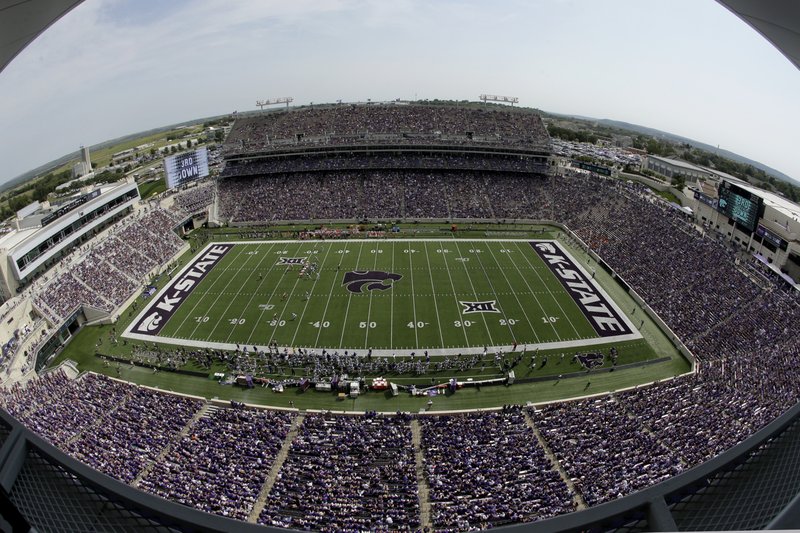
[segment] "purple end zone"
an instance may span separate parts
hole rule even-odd
[[[131,332],[154,336],[158,334],[180,305],[212,268],[232,249],[233,245],[229,244],[220,244],[212,246],[196,258],[194,262],[170,283],[150,305],[137,324],[132,328]]]
[[[531,241],[529,243],[540,257],[559,280],[589,321],[598,335],[602,337],[611,337],[633,333],[627,323],[599,290],[597,286],[578,268],[560,246],[553,242],[547,241]]]

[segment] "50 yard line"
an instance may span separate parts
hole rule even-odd
[[[367,349],[368,347],[368,341],[370,329],[371,307],[372,309],[373,293],[375,291],[369,291],[369,298],[368,311],[365,332],[365,337],[364,348]],[[378,251],[380,250],[378,242],[376,242],[374,250],[374,254],[375,258],[373,266],[373,271],[377,269],[377,260],[380,252]]]
[[[347,306],[345,312],[340,340],[339,349],[343,349],[343,341],[346,330],[347,330],[346,325],[347,319],[349,312],[350,305],[353,293],[348,291],[349,293],[347,302]],[[363,249],[364,244],[362,241],[356,262],[356,266],[359,264]],[[369,324],[366,325],[369,327]]]

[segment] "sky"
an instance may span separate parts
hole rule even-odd
[[[476,99],[482,93],[517,96],[521,105],[552,112],[613,119],[652,127],[724,148],[776,168],[800,181],[797,126],[800,116],[800,71],[754,30],[714,0],[474,0],[170,0],[86,0],[37,38],[0,75],[0,183],[86,145],[165,125],[230,112],[256,109],[255,100],[291,96],[296,104],[401,99]]]

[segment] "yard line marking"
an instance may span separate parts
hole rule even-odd
[[[413,270],[412,253],[408,253],[410,273],[409,276],[411,280],[411,287],[412,309],[413,318],[414,324],[415,346],[418,350],[419,346],[418,329],[416,326],[417,324],[416,305],[416,298],[414,289],[413,274]]]
[[[432,295],[433,299],[435,308],[435,312],[437,320],[437,325],[439,332],[440,337],[441,347],[445,346],[441,324],[441,318],[439,314],[438,305],[436,297],[437,296],[435,293]],[[427,246],[424,246],[425,250],[425,253],[432,290],[435,291],[436,287],[433,279],[432,274],[430,267],[430,261]],[[466,331],[465,334],[465,340],[466,338]]]
[[[498,294],[491,279],[486,270],[481,259],[481,253],[475,253],[477,260],[495,298],[497,298]],[[509,330],[511,337],[512,342],[515,342],[515,335],[513,330],[507,319],[508,318],[504,310],[502,313],[506,318],[506,325]],[[518,305],[520,301],[517,299]],[[524,307],[523,312],[524,314]]]
[[[337,282],[338,278],[338,274],[332,277],[332,285],[328,291],[328,295],[322,317],[320,320],[321,323],[325,321],[326,319],[327,312],[332,295],[333,297],[334,288]],[[319,339],[324,328],[319,328],[315,341],[314,346],[319,346]],[[347,248],[349,243],[345,241],[342,255],[342,259],[345,257]],[[327,244],[331,249],[335,246],[331,243]],[[339,265],[341,265],[341,258],[339,261]],[[341,327],[344,328],[344,323]]]
[[[199,299],[175,331],[180,332],[185,322],[190,320],[197,308],[205,301],[206,292],[198,293]],[[233,266],[243,252],[244,248],[243,246],[236,255],[231,258],[231,267]],[[221,296],[217,296],[214,300],[211,306],[207,305],[202,306],[206,313],[212,309]],[[188,337],[193,338],[202,324],[198,323],[193,328]],[[213,287],[219,282],[225,279],[224,275],[217,277],[212,283],[211,287]],[[222,290],[224,292],[236,276],[232,276],[225,285]],[[210,333],[206,336],[206,340],[209,339],[214,328],[224,319],[220,317],[216,324]],[[222,275],[229,270],[227,267],[221,270]],[[245,263],[251,259],[247,258]],[[235,268],[229,268],[232,270]]]
[[[348,291],[349,293],[347,306],[345,312],[344,320],[342,326],[342,330],[340,340],[339,349],[343,349],[343,340],[345,333],[347,329],[346,325],[347,323],[347,318],[349,314],[349,310],[353,292]],[[365,242],[362,242],[359,251],[358,256],[356,260],[356,270],[359,264]],[[367,323],[367,328],[369,325]]]
[[[249,345],[252,337],[256,330],[260,324],[263,316],[267,309],[262,309],[257,320],[255,322],[248,338],[247,344]],[[272,285],[272,289],[269,293],[267,298],[267,302],[271,302],[277,291],[279,286],[279,282],[277,282]],[[271,265],[268,271],[266,276],[263,277],[265,281],[279,263],[276,262],[275,264]],[[262,339],[268,344],[271,339]],[[272,248],[269,249],[272,251]]]
[[[456,309],[460,309],[461,305],[458,299],[457,291],[456,290],[452,279],[452,275],[448,266],[445,259],[443,257],[443,261],[445,261],[446,268],[452,291],[452,295],[455,301]],[[464,320],[462,319],[458,321],[461,323],[461,328],[464,334],[466,344],[469,345],[470,344],[466,330],[466,326],[464,326]],[[439,248],[441,249],[441,244],[439,244]],[[460,319],[461,317],[460,313],[459,315]],[[427,247],[426,252],[427,254]]]
[[[526,260],[526,261],[532,269],[540,281],[540,284],[546,288],[551,298],[555,301],[561,312],[562,316],[564,316],[569,323],[576,335],[576,338],[584,338],[578,331],[571,319],[569,314],[565,312],[559,301],[550,289],[549,285],[545,283],[538,271],[533,267],[527,255],[522,250],[519,243],[515,243],[518,250],[522,253]],[[556,329],[554,324],[550,323],[559,340],[563,340]],[[524,277],[527,286],[527,279],[523,276]]]
[[[524,315],[534,335],[537,345],[540,341],[539,338],[533,325],[526,312],[525,307],[520,301],[517,295],[517,293],[512,290],[511,294],[513,295]],[[501,272],[509,288],[513,288],[508,278],[503,270],[501,268]],[[491,246],[487,245],[487,248],[495,261],[499,264],[499,263]],[[516,262],[509,254],[505,254],[514,265]],[[517,339],[513,337],[513,330],[512,333],[512,340],[517,343]],[[508,329],[511,329],[510,324]]]
[[[303,321],[306,311],[310,302],[310,297],[307,299],[299,318],[297,322],[297,326],[294,334],[291,341],[291,346],[295,346],[294,345],[296,338],[301,326],[304,322]],[[328,257],[333,246],[329,245],[328,244],[325,256],[322,260],[321,265],[318,266],[318,271],[326,261]],[[312,284],[309,294],[312,294],[318,280],[315,278]],[[317,245],[315,242],[313,250],[317,250]],[[320,322],[320,331],[322,328],[322,322]],[[311,254],[312,258],[316,256],[316,254]]]
[[[296,278],[294,283],[283,304],[284,304],[281,310],[277,315],[276,322],[269,337],[267,342],[270,343],[275,339],[275,336],[279,327],[283,327],[280,322],[284,322],[284,326],[288,321],[283,317],[293,299],[294,293],[300,281],[299,274]],[[297,253],[293,255],[298,255],[303,244],[298,244],[297,249]],[[287,270],[282,276],[289,272],[294,273],[294,269],[290,267]]]
[[[393,327],[394,319],[393,321],[394,313],[394,290],[391,290],[390,297],[390,340],[389,347],[393,346]],[[392,250],[391,271],[394,272],[395,254],[397,247],[393,245]]]
[[[240,284],[243,286],[248,282],[252,274],[256,272],[263,262],[268,257],[269,253],[275,245],[274,244],[270,246],[268,251],[262,255],[255,269],[249,269],[250,273],[244,283]],[[241,308],[241,314],[246,314],[250,304],[254,298],[258,295],[258,290],[267,278],[263,275],[260,280],[256,291],[250,294],[250,297],[246,306]],[[233,298],[230,299],[230,302],[223,313],[224,316],[237,297],[242,294],[238,291],[232,294]],[[227,337],[225,342],[229,342],[235,328],[232,327],[230,332]],[[267,275],[272,269],[272,265],[268,270]],[[249,344],[250,339],[248,335],[247,344]]]
[[[470,275],[466,265],[466,262],[462,261],[462,264],[467,278],[469,282],[476,299],[478,299],[478,294],[476,291]],[[480,314],[487,332],[489,339],[489,345],[494,346],[495,344],[488,326],[488,322],[485,317],[484,313],[478,313]],[[454,243],[458,251],[459,256],[464,257],[461,253],[460,247],[458,246],[458,242],[454,239],[452,242]],[[462,326],[463,324],[463,318],[462,320]]]
[[[367,319],[367,325],[365,335],[364,348],[367,349],[368,345],[369,332],[371,328],[369,327],[373,295],[374,291],[370,290],[369,293],[369,299]],[[380,249],[378,243],[376,243],[374,248],[375,252],[374,254],[375,258],[373,266],[373,271],[377,270],[377,261],[379,254],[378,250]]]
[[[249,273],[244,281],[239,284],[239,287],[244,287],[260,266],[269,255],[266,253],[261,255],[255,268],[248,269]],[[212,335],[220,323],[224,322],[226,319],[224,318],[231,306],[237,301],[237,297],[229,298],[229,302],[222,314],[222,318],[212,330],[209,336]],[[229,342],[235,328],[232,327],[227,337],[225,342]],[[241,315],[246,313],[246,307],[239,307],[238,310],[240,314],[239,319]],[[241,281],[239,277],[235,277],[231,280]],[[236,295],[238,296],[241,294],[237,291]],[[260,287],[263,278],[259,284]],[[250,300],[254,297],[252,294]],[[272,267],[268,270],[271,271]],[[216,304],[215,300],[214,306]]]

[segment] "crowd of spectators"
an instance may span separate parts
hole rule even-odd
[[[290,427],[292,415],[287,412],[213,408],[209,413],[201,417],[139,483],[139,488],[165,498],[208,512],[244,521],[253,507]]]
[[[109,232],[76,252],[77,258],[66,260],[55,272],[52,280],[42,285],[34,299],[35,305],[56,323],[60,323],[80,305],[87,305],[111,313],[127,301],[144,283],[146,275],[166,263],[179,252],[184,244],[173,230],[180,218],[160,208],[151,208],[142,213],[138,213],[122,221]]]
[[[148,464],[155,460],[162,451],[178,434],[202,405],[200,401],[167,394],[135,386],[124,403],[118,404],[107,404],[105,410],[98,417],[98,424],[90,431],[85,431],[65,447],[68,453],[92,467],[126,483],[132,482]]]
[[[205,211],[212,202],[215,188],[212,182],[205,182],[195,186],[181,190],[174,194],[174,200],[173,209],[177,209],[180,214],[186,216],[191,215]]]
[[[286,459],[259,518],[259,523],[302,530],[326,531],[416,531],[420,524],[420,512],[411,429],[407,417],[368,415],[359,418],[310,414],[305,417],[299,433],[292,442]]]
[[[353,171],[287,174],[272,175],[267,178],[256,176],[226,178],[219,182],[219,214],[222,219],[234,222],[255,222],[266,223],[277,220],[346,219],[431,219],[472,218],[476,219],[539,218],[543,216],[542,209],[550,206],[541,202],[543,183],[541,178],[522,178],[514,174],[443,170],[415,171],[388,170],[380,172],[372,171]]]
[[[419,417],[425,481],[429,485],[433,524],[437,529],[464,530],[539,519],[573,510],[573,495],[550,461],[525,417],[529,417],[585,501],[592,506],[634,492],[698,464],[741,442],[800,400],[800,341],[792,329],[800,320],[799,297],[753,283],[735,264],[733,251],[695,230],[681,215],[637,185],[576,173],[552,179],[504,173],[397,170],[283,175],[264,178],[228,178],[219,183],[220,210],[235,220],[266,221],[277,219],[350,218],[364,214],[384,217],[546,219],[563,223],[594,250],[638,293],[700,360],[698,373],[603,397],[530,410]],[[129,483],[144,473],[142,488],[207,511],[238,518],[246,517],[288,430],[290,415],[224,410],[190,423],[199,403],[89,375],[73,382],[56,372],[0,393],[0,405],[49,440],[94,467]],[[321,530],[413,530],[420,526],[416,473],[410,421],[404,416],[347,417],[307,415],[258,521],[270,525]],[[156,266],[180,250],[181,240],[171,231],[178,218],[156,208],[90,250],[74,269],[62,272],[38,298],[45,308],[62,317],[76,301],[107,307],[118,304],[143,270],[129,267],[137,261]],[[365,354],[239,353],[228,361],[232,369],[251,371],[300,367],[307,376],[360,371],[363,364],[409,374],[436,368],[419,361],[368,360]],[[200,351],[180,355],[197,359],[220,356]],[[477,365],[453,358],[452,364]]]
[[[63,372],[54,372],[32,381],[24,388],[16,384],[2,396],[3,408],[37,433],[57,446],[64,446],[83,431],[94,426],[99,418],[112,406],[118,405],[135,387],[115,382],[104,376],[92,374],[85,376],[79,384],[68,379]]]
[[[513,523],[533,521],[568,512],[573,509],[572,498],[565,483],[547,459],[532,430],[525,422],[523,412],[517,408],[501,412],[419,417],[422,430],[421,446],[425,460],[425,476],[430,488],[432,522],[436,530],[455,530],[459,531],[490,528]]]
[[[538,147],[549,144],[549,137],[539,115],[530,111],[489,108],[473,108],[443,105],[343,105],[272,112],[255,117],[237,119],[222,148],[224,154],[236,154],[262,152],[290,147],[351,145],[360,144],[425,144],[492,145],[523,147]]]
[[[563,467],[590,506],[621,497],[680,473],[684,469],[675,453],[662,445],[635,419],[629,418],[623,408],[612,397],[554,404],[537,411],[532,410],[531,415]]]
[[[227,162],[221,178],[244,176],[260,176],[301,172],[330,172],[378,170],[384,172],[407,170],[446,170],[522,173],[544,173],[546,166],[542,157],[505,156],[494,154],[490,157],[483,153],[473,154],[468,152],[456,154],[417,153],[373,154],[339,154],[335,157],[316,157],[300,156],[293,158],[244,160]]]

